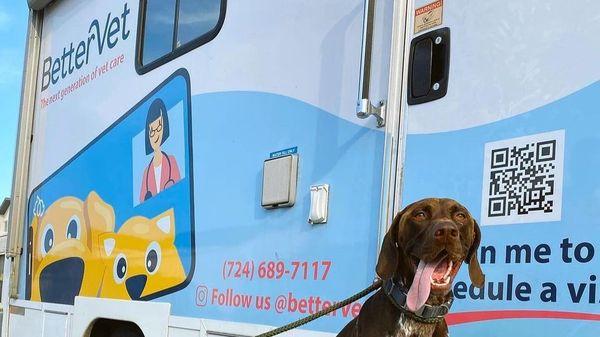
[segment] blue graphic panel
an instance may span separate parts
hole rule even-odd
[[[191,115],[189,76],[186,70],[178,70],[52,175],[33,190],[29,202],[27,299],[71,304],[75,295],[148,300],[185,287],[191,278],[194,270],[194,230]]]
[[[120,261],[119,232],[131,233],[140,216],[162,230],[161,218],[173,208],[176,227],[174,245],[187,279],[182,285],[146,296],[140,295],[139,278],[130,280],[131,296],[171,303],[172,315],[271,325],[281,325],[326,307],[371,284],[375,270],[384,134],[380,131],[359,126],[314,106],[289,97],[259,92],[229,92],[202,94],[192,97],[188,105],[186,73],[179,71],[171,77],[33,192],[30,199],[29,221],[42,223],[32,236],[30,252],[42,242],[49,206],[59,204],[65,195],[79,199],[86,208],[92,189],[104,202],[114,207],[116,247],[110,234],[101,234],[96,247],[101,255],[110,252],[113,257],[105,267],[107,277],[124,282],[111,287],[105,297],[124,298],[118,287],[127,287],[129,272],[130,255],[124,253],[126,259]],[[263,160],[292,151],[299,155],[299,165],[296,204],[290,208],[267,210],[260,206]],[[166,176],[152,166],[154,153],[147,154],[146,137],[161,124],[147,116],[157,97],[163,99],[168,114],[170,134],[160,148],[169,158],[174,157],[179,169],[179,181],[145,201],[143,196],[157,176]],[[330,184],[329,217],[327,224],[313,225],[308,223],[311,184]],[[354,303],[305,327],[330,332],[338,331],[359,312],[362,303]],[[152,245],[129,235],[130,245],[138,247],[136,252],[151,266],[158,263],[151,253]],[[147,282],[155,276],[168,285],[171,278],[148,273]],[[162,248],[162,266],[172,256]],[[40,277],[30,274],[29,284],[39,282]],[[39,199],[43,200],[44,212],[38,215]],[[39,262],[30,256],[30,264],[40,269]],[[183,128],[184,132],[178,135],[174,130]],[[191,153],[193,147],[194,151],[193,168]],[[162,170],[169,166],[164,160]],[[150,179],[147,172],[155,172]]]

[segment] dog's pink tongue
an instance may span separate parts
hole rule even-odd
[[[415,312],[421,308],[425,303],[429,296],[431,288],[431,277],[437,264],[437,261],[427,263],[421,260],[418,266],[411,286],[407,296],[407,306],[410,311]]]

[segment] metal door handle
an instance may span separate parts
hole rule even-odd
[[[439,99],[445,96],[447,91],[450,61],[450,29],[446,27],[419,36],[413,39],[411,43],[408,77],[408,98],[407,100],[409,105],[419,104]]]
[[[373,39],[373,24],[375,13],[375,0],[365,0],[365,7],[363,23],[363,38],[361,58],[360,80],[358,97],[356,109],[356,114],[358,118],[365,119],[372,115],[376,117],[378,127],[383,127],[385,124],[385,102],[381,101],[375,105],[370,101],[369,96],[371,74],[371,59]]]

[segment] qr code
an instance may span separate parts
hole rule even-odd
[[[556,221],[561,220],[563,167],[564,155],[564,130],[550,132],[504,140],[485,144],[484,167],[481,220],[483,225],[505,224]]]

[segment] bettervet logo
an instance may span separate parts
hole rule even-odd
[[[125,3],[122,10],[116,16],[111,12],[107,13],[106,18],[101,20],[95,18],[90,24],[87,33],[87,37],[78,42],[72,42],[63,48],[62,55],[49,56],[43,60],[42,67],[42,84],[41,91],[48,89],[51,84],[55,85],[62,79],[67,77],[89,63],[90,59],[102,54],[105,50],[114,48],[120,41],[124,41],[128,39],[130,35],[130,31],[127,20],[130,10],[127,3]]]

